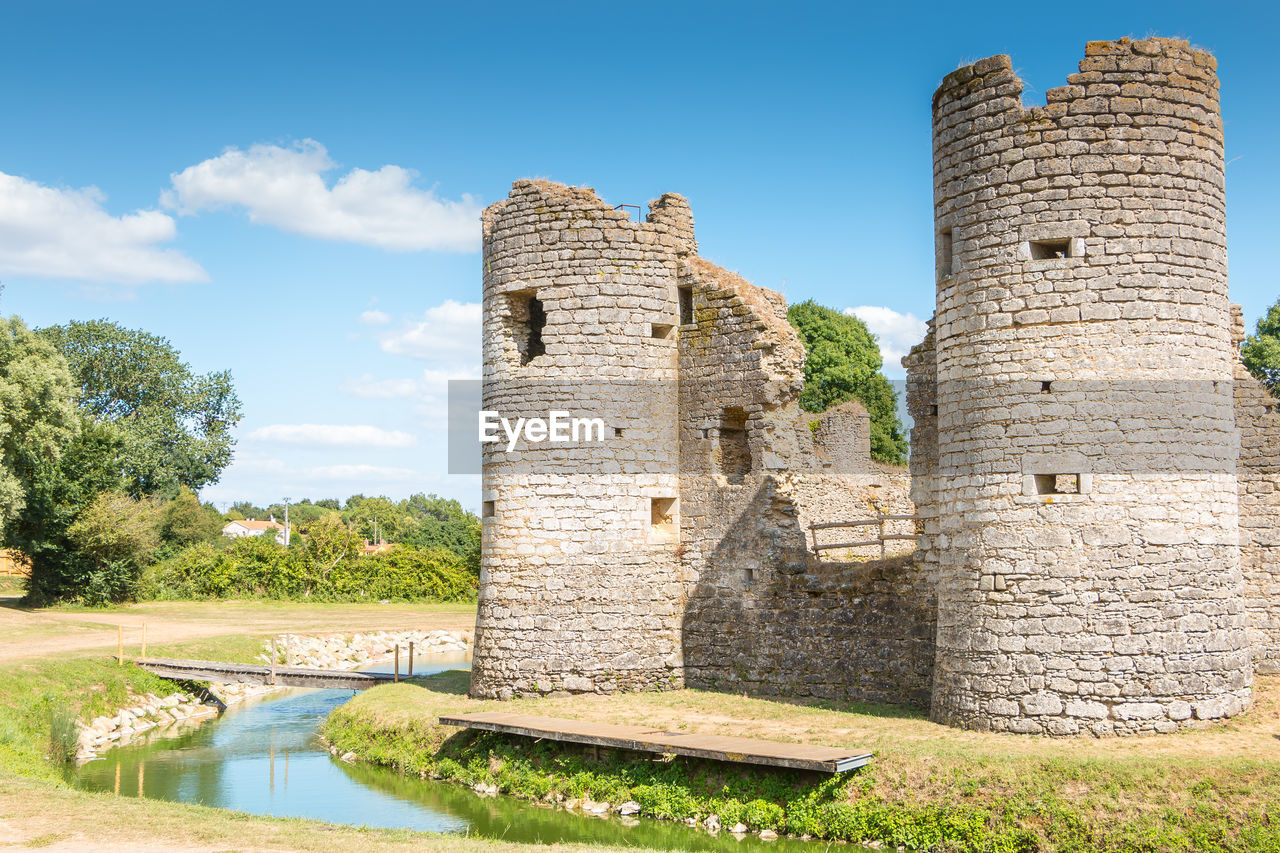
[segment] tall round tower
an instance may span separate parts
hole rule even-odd
[[[675,686],[682,684],[681,625],[684,586],[679,562],[677,332],[681,310],[676,259],[695,250],[692,218],[684,198],[668,194],[652,204],[646,222],[633,222],[625,211],[608,207],[590,190],[541,181],[517,181],[507,199],[485,210],[483,242],[483,409],[516,424],[518,418],[550,420],[558,411],[565,441],[528,435],[511,445],[500,429],[500,441],[483,445],[482,574],[471,688],[474,696],[497,697],[555,691],[600,691]]]
[[[1048,91],[1046,107],[1024,108],[1009,56],[992,57],[949,74],[934,96],[933,125],[938,280],[935,324],[937,464],[928,485],[938,518],[930,539],[941,572],[933,718],[973,728],[1056,734],[1167,731],[1193,720],[1230,716],[1249,704],[1252,675],[1241,599],[1232,389],[1234,353],[1227,293],[1223,141],[1214,58],[1181,40],[1093,42],[1068,85]]]

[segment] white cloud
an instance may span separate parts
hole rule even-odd
[[[199,264],[180,251],[156,247],[175,238],[176,228],[173,218],[157,210],[141,210],[115,217],[102,208],[107,196],[97,188],[55,188],[0,172],[0,274],[126,284],[208,281],[208,275]]]
[[[371,309],[363,312],[360,316],[360,322],[367,325],[385,325],[389,323],[391,319],[389,315],[379,310]]]
[[[387,430],[368,425],[274,424],[255,429],[246,436],[247,440],[274,443],[320,446],[354,446],[370,448],[404,448],[415,444],[414,436],[403,431]]]
[[[317,466],[300,469],[297,473],[301,479],[313,480],[341,481],[365,484],[375,481],[393,481],[397,482],[422,479],[422,475],[412,469],[361,464]]]
[[[428,309],[421,320],[414,321],[393,332],[383,335],[380,344],[382,350],[389,353],[438,362],[465,365],[479,365],[481,357],[481,321],[482,311],[480,303],[461,303],[454,300],[448,300],[442,304]]]
[[[478,364],[471,367],[460,366],[455,369],[426,369],[416,378],[393,378],[379,379],[367,372],[358,378],[345,380],[340,386],[340,390],[358,397],[370,399],[383,399],[444,397],[447,393],[449,380],[478,380],[482,375]]]
[[[389,164],[377,170],[352,169],[329,186],[324,175],[338,168],[322,144],[307,138],[288,147],[258,144],[245,151],[232,147],[215,157],[171,175],[172,189],[162,194],[162,204],[185,214],[237,206],[246,209],[250,221],[315,238],[356,243],[393,251],[443,250],[448,251],[476,251],[480,243],[480,201],[466,193],[458,200],[439,199],[432,190],[412,186],[416,171]]]
[[[901,313],[889,307],[864,305],[845,309],[843,313],[859,317],[878,339],[886,374],[902,374],[901,360],[912,347],[923,340],[927,331],[927,322],[910,313]]]

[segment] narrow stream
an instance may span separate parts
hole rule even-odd
[[[350,699],[352,690],[298,690],[277,693],[243,706],[233,706],[218,719],[177,737],[118,747],[71,773],[69,780],[82,789],[205,805],[263,815],[306,818],[359,826],[414,829],[534,843],[571,842],[697,851],[813,851],[827,849],[827,844],[781,839],[767,843],[755,837],[739,839],[722,831],[717,837],[675,822],[590,816],[506,797],[482,797],[459,785],[401,775],[389,769],[363,764],[348,765],[332,757],[317,738],[317,729],[332,709]],[[419,660],[415,674],[427,674],[469,666],[458,657]],[[371,671],[388,671],[386,667],[371,667]]]

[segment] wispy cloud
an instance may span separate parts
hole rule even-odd
[[[174,219],[157,210],[142,210],[116,217],[104,210],[105,193],[93,186],[77,189],[51,187],[0,171],[0,275],[78,280],[84,282],[135,285],[151,282],[206,282],[209,276],[199,264],[178,250],[158,248],[177,237]]]
[[[349,446],[375,448],[402,448],[412,446],[417,440],[408,432],[384,429],[370,425],[275,424],[254,429],[246,436],[246,440],[284,444],[319,446]]]
[[[306,138],[287,147],[257,144],[245,151],[235,147],[171,175],[172,188],[162,195],[162,204],[183,214],[233,207],[243,208],[252,222],[319,239],[357,243],[392,251],[475,251],[479,249],[481,202],[468,194],[457,200],[439,199],[433,190],[413,186],[417,172],[395,165],[385,165],[375,171],[353,168],[330,185],[325,176],[338,168],[322,144]]]
[[[901,360],[913,346],[923,340],[927,331],[927,322],[910,313],[902,313],[888,307],[864,305],[845,309],[843,313],[860,318],[877,338],[883,359],[886,375],[903,375]]]
[[[481,356],[481,325],[482,309],[480,303],[461,303],[454,300],[448,300],[441,304],[428,309],[423,316],[383,335],[380,341],[381,350],[389,353],[446,364],[479,365]]]
[[[362,312],[359,319],[361,323],[368,325],[386,325],[391,321],[391,317],[386,313],[382,311],[373,309]]]

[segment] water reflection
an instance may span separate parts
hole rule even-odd
[[[532,843],[572,842],[696,851],[750,850],[807,851],[825,849],[827,845],[782,839],[767,843],[751,837],[740,840],[723,832],[718,838],[674,822],[591,817],[557,808],[543,807],[506,797],[482,797],[461,786],[403,776],[389,769],[360,764],[348,765],[332,757],[316,738],[316,729],[331,710],[351,697],[352,690],[298,690],[274,695],[249,706],[233,708],[217,720],[170,739],[120,747],[81,767],[71,779],[78,787],[124,795],[194,803],[257,814],[319,819],[336,823],[454,833]],[[421,661],[415,669],[422,675],[467,666],[455,658]]]

